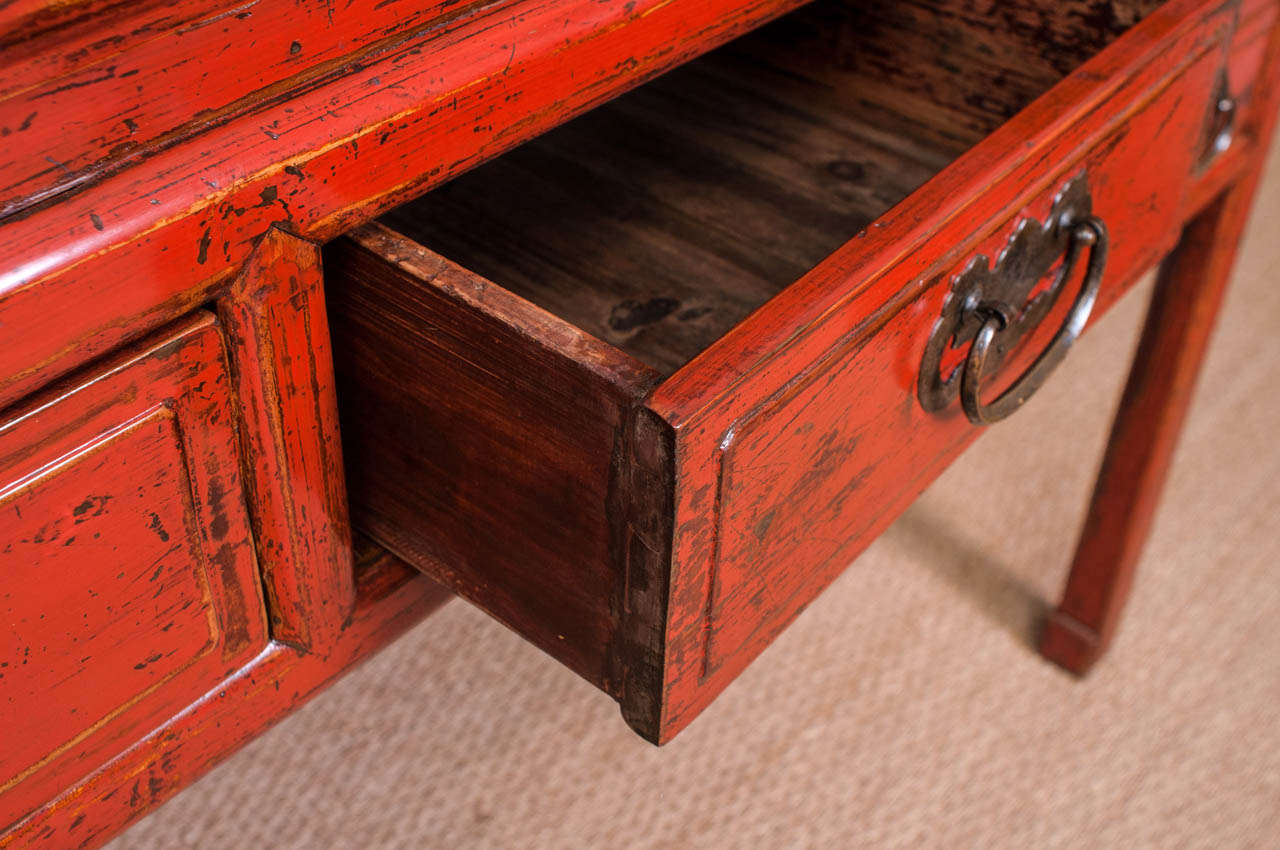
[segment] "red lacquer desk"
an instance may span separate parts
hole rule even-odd
[[[616,699],[633,729],[659,743],[685,727],[985,426],[1018,411],[1086,327],[1148,269],[1165,262],[1064,597],[1042,633],[1046,657],[1084,673],[1113,636],[1227,278],[1280,98],[1278,3],[1266,0],[963,3],[950,0],[703,0],[282,3],[12,0],[0,18],[0,846],[96,846],[455,594],[480,606]]]

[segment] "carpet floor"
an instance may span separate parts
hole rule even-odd
[[[627,730],[611,701],[475,609],[457,600],[121,836],[111,850],[154,848],[1011,848],[1276,848],[1280,846],[1280,323],[1280,150],[1277,145],[1120,637],[1087,681],[1078,682],[1042,661],[1032,649],[1036,624],[1060,588],[1151,284],[1140,286],[1097,325],[1027,408],[985,435],[679,738],[660,750]]]

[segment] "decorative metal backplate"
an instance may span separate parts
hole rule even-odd
[[[993,304],[1014,305],[1013,314],[1004,316],[1006,327],[1001,332],[989,371],[994,373],[1007,352],[1044,319],[1066,287],[1066,271],[1061,262],[1071,243],[1073,226],[1092,215],[1092,200],[1084,172],[1068,181],[1055,198],[1047,221],[1021,220],[993,266],[986,255],[977,255],[954,280],[926,347],[918,381],[918,396],[925,411],[940,412],[955,402],[959,391],[961,367],[950,368],[947,375],[940,374],[946,351],[962,349],[971,343],[989,314],[979,307]],[[1052,271],[1056,275],[1048,287],[1032,295],[1040,283]]]

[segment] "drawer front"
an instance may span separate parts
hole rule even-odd
[[[662,385],[649,400],[649,411],[668,428],[647,453],[673,455],[669,573],[652,576],[666,558],[648,556],[667,532],[657,520],[632,533],[642,557],[628,564],[630,586],[669,581],[662,594],[632,595],[629,639],[635,641],[622,703],[632,723],[655,739],[667,738],[691,719],[979,433],[953,401],[930,413],[917,395],[926,347],[958,274],[1001,256],[1020,227],[1049,220],[1053,201],[1072,179],[1087,183],[1091,209],[1111,232],[1096,316],[1173,245],[1185,212],[1184,204],[1236,10],[1215,4],[1174,1],[1020,114]],[[1006,384],[1029,365],[1059,327],[1073,297],[1067,294],[1006,359],[994,381]],[[947,350],[941,370],[946,374],[965,358],[967,342]]]
[[[0,778],[0,825],[11,823],[52,798],[210,689],[266,646],[265,619],[240,483],[235,425],[221,338],[213,317],[203,314],[146,342],[105,367],[62,386],[0,420]]]

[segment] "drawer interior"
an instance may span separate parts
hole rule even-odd
[[[391,228],[621,349],[664,374],[672,373],[820,261],[1159,4],[1152,2],[1054,2],[1026,0],[997,4],[985,16],[954,0],[819,0],[518,148],[381,218]]]

